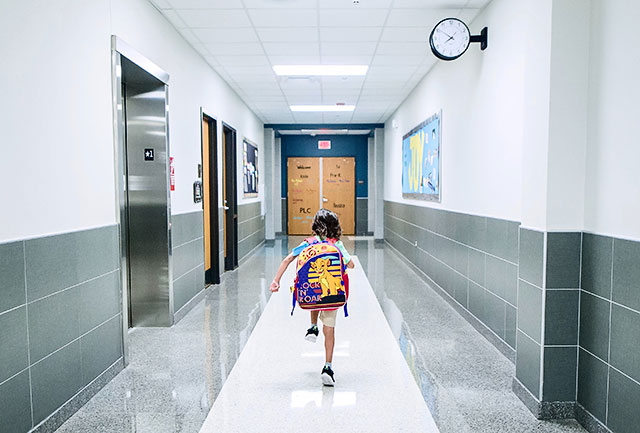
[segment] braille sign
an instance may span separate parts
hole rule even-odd
[[[148,148],[144,150],[144,160],[147,161],[154,161],[154,149],[152,148]]]

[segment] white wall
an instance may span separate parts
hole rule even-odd
[[[592,0],[589,99],[589,118],[585,191],[585,231],[640,240],[640,144],[638,140],[640,136],[640,86],[638,82],[640,75],[640,58],[637,53],[637,48],[640,44],[640,34],[637,30],[637,24],[640,19],[640,3],[628,0]]]
[[[224,121],[237,130],[239,202],[261,201],[263,196],[245,201],[242,196],[242,137],[257,144],[262,153],[263,124],[147,0],[68,0],[64,2],[48,2],[29,0],[0,3],[0,57],[11,60],[7,67],[0,68],[2,95],[0,99],[0,122],[2,133],[0,167],[5,183],[1,192],[0,242],[116,223],[111,91],[110,34],[115,34],[170,74],[169,86],[171,155],[175,157],[176,191],[172,193],[172,213],[177,214],[201,209],[192,200],[192,184],[197,175],[197,165],[200,161],[200,108],[219,121]],[[264,173],[264,162],[261,158],[260,169]],[[265,190],[263,178],[259,190]]]
[[[524,93],[524,57],[523,50],[528,34],[523,30],[526,18],[524,2],[508,0],[494,0],[474,21],[470,27],[473,34],[477,34],[485,26],[489,26],[489,48],[482,53],[475,43],[463,57],[453,62],[438,62],[407,99],[385,124],[385,200],[397,201],[513,220],[521,220],[521,166],[525,112]],[[401,190],[402,168],[402,138],[408,131],[442,108],[442,204],[437,204],[413,200],[403,200]],[[392,120],[398,121],[399,128],[392,129]]]

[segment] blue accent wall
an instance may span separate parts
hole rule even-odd
[[[282,135],[281,142],[282,198],[287,197],[287,159],[290,157],[355,157],[356,179],[356,197],[368,197],[368,136],[364,135],[326,136],[317,136],[313,137],[308,135],[290,136]],[[318,150],[318,140],[331,140],[331,150]]]

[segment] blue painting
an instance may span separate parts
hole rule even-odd
[[[403,152],[402,189],[403,197],[408,198],[436,201],[441,201],[441,175],[440,171],[441,141],[441,113],[438,113],[412,130],[403,137]]]

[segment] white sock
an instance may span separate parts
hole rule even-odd
[[[325,362],[325,367],[331,368],[332,367],[332,363],[328,362]]]

